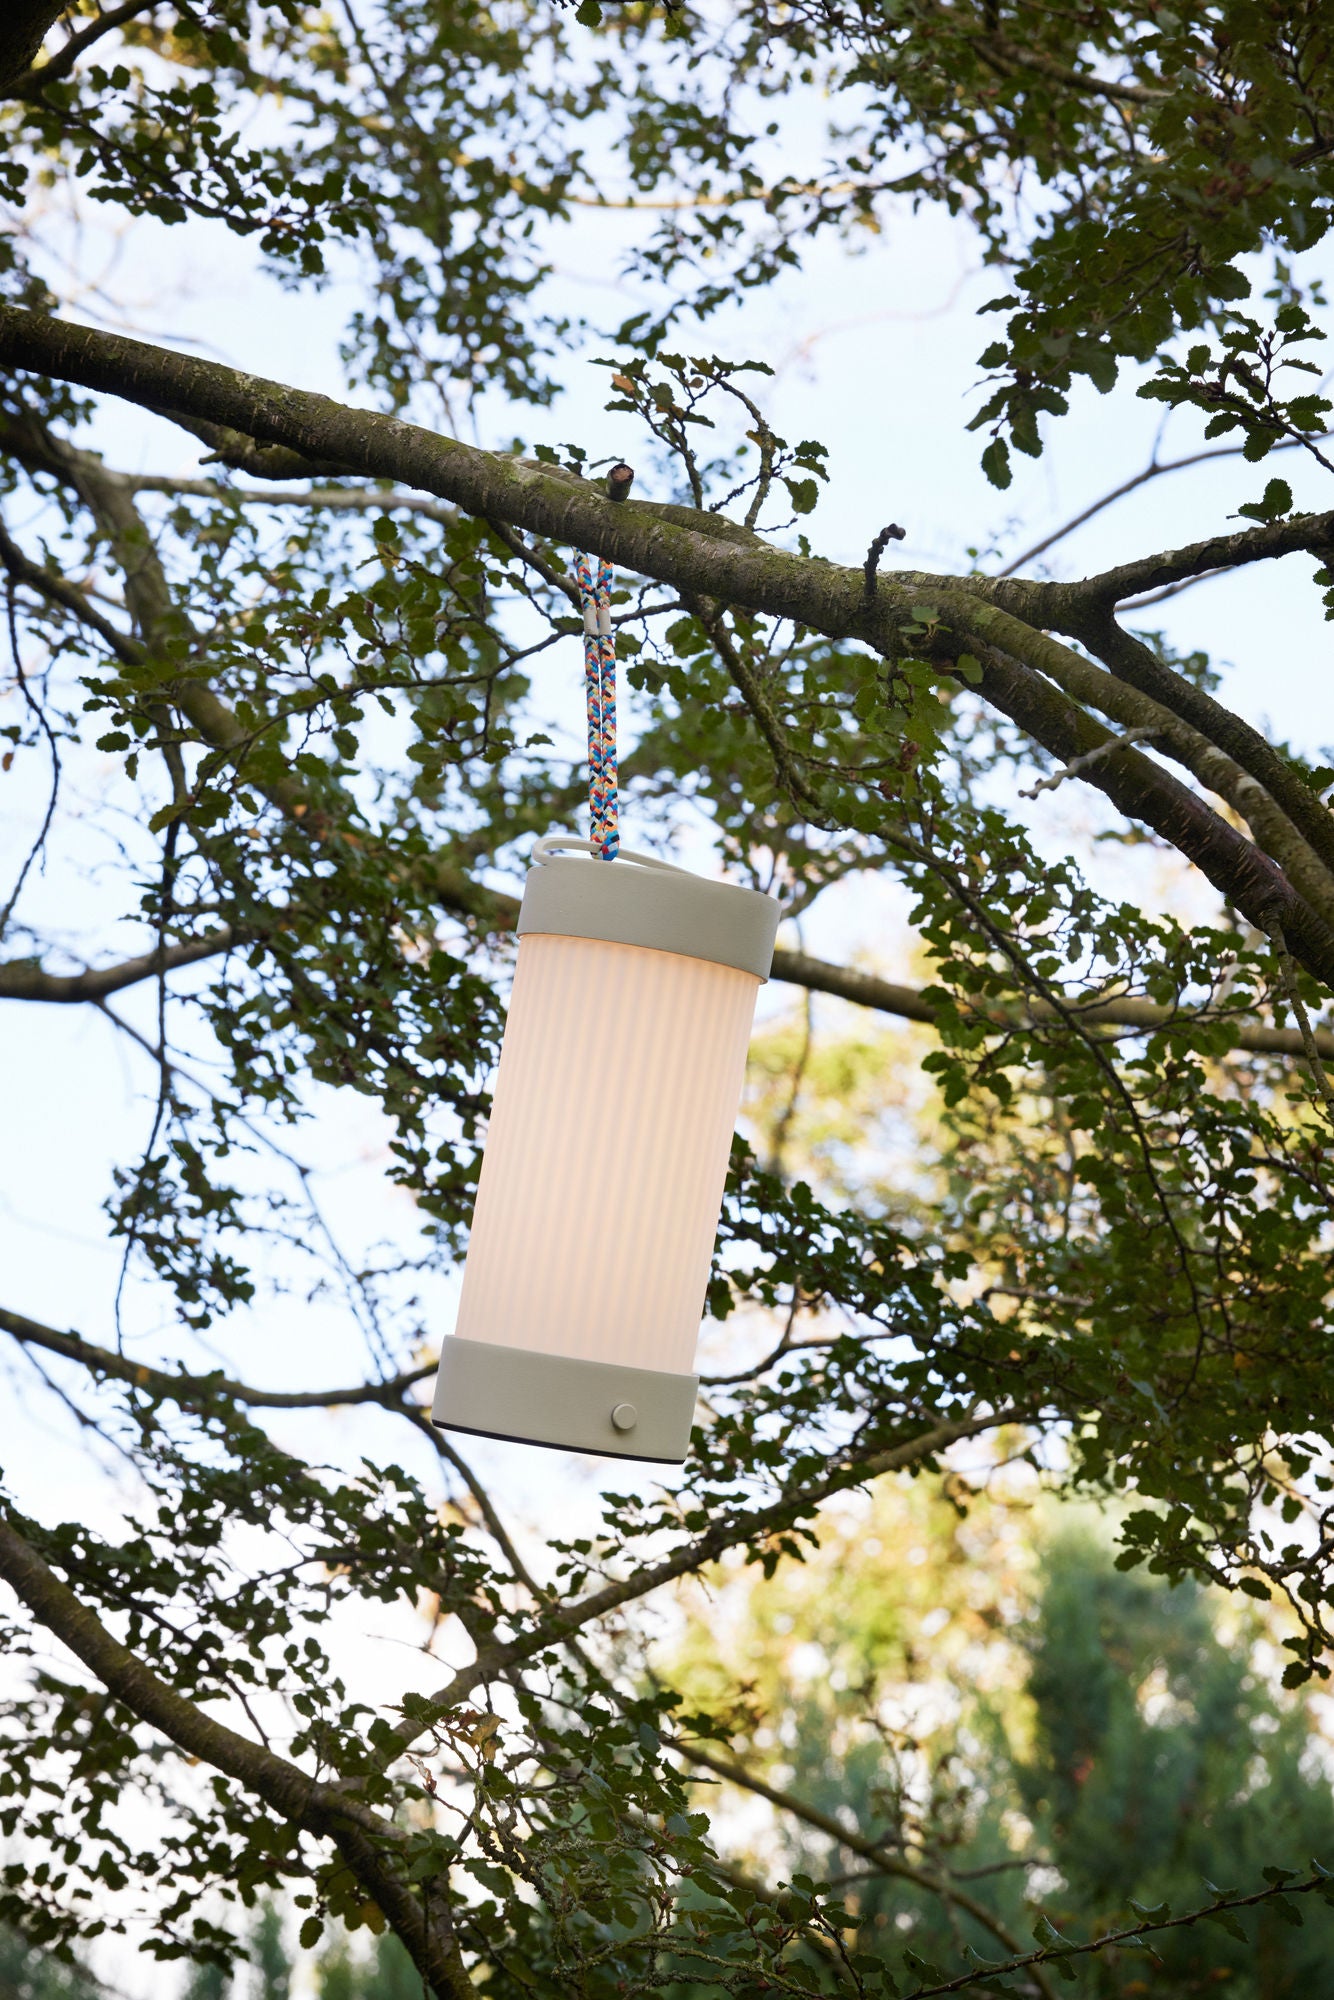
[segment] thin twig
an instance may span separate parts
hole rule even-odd
[[[1334,1092],[1323,1064],[1313,1028],[1300,993],[1294,965],[1280,921],[1275,917],[1269,932],[1279,963],[1284,990],[1301,1036],[1303,1053],[1315,1087],[1324,1104],[1330,1120],[1334,1125]]]
[[[1142,485],[1158,477],[1214,459],[1241,455],[1245,447],[1236,445],[1195,452],[1165,463],[1154,460],[1142,471],[1109,491],[1015,558],[996,574],[1000,578],[1007,578],[1101,512]],[[1298,440],[1288,439],[1273,448],[1278,451],[1298,448]]]
[[[41,827],[23,862],[10,897],[0,912],[0,938],[3,936],[33,864],[44,848],[55,813],[61,782],[61,763],[57,740],[44,706],[35,697],[22,667],[17,629],[15,583],[11,573],[6,580],[7,625],[16,680],[26,704],[36,718],[48,744],[52,768],[51,787]]]
[[[1121,749],[1155,737],[1160,733],[1152,727],[1136,727],[1106,741],[1077,757],[1028,789],[1021,789],[1018,796],[1027,800],[1035,799],[1042,792],[1056,788],[1067,779],[1079,774],[1107,756]]]

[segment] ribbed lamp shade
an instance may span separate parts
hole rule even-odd
[[[679,1461],[688,1447],[696,1393],[695,1351],[758,987],[768,970],[779,911],[774,899],[629,855],[609,863],[555,853],[573,842],[539,842],[519,919],[520,945],[454,1336],[444,1342],[433,1417],[443,1427],[631,1458]]]

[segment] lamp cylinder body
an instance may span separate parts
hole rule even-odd
[[[756,997],[771,956],[778,909],[770,897],[625,860],[608,861],[545,860],[530,873],[520,920],[520,944],[455,1331],[444,1343],[433,1418],[440,1426],[625,1457],[673,1460],[686,1454],[695,1401],[694,1358]]]

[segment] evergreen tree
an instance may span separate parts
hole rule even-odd
[[[985,1884],[987,1917],[1018,1941],[1028,1938],[1039,1910],[1066,1935],[1095,1936],[1122,1926],[1134,1902],[1165,1917],[1194,1908],[1208,1891],[1334,1850],[1334,1794],[1327,1765],[1313,1757],[1305,1706],[1278,1698],[1251,1656],[1273,1648],[1258,1619],[1244,1615],[1225,1641],[1217,1596],[1116,1570],[1104,1540],[1087,1533],[1040,1532],[1017,1551],[1007,1527],[997,1524],[995,1591],[964,1590],[951,1509],[903,1503],[873,1516],[875,1556],[859,1555],[855,1541],[812,1558],[810,1584],[775,1607],[748,1593],[727,1666],[764,1661],[735,1727],[746,1748],[705,1769],[767,1769],[791,1869],[835,1883],[856,1918],[858,1950],[895,1956],[905,1944],[925,1963],[947,1964],[961,1943],[994,1959],[998,1934],[968,1908]],[[1334,1911],[1293,1901],[1154,1934],[1158,1965],[1145,1952],[1112,1948],[1080,1965],[1077,1991],[1108,2000],[1126,1992],[1226,1990],[1241,2000],[1334,1993]],[[710,1628],[699,1627],[677,1664],[701,1693],[715,1667]],[[924,1618],[935,1636],[933,1611],[957,1627],[939,1659],[915,1639]],[[805,1648],[821,1653],[820,1666],[791,1675]],[[1027,1614],[1014,1619],[1014,1588],[1032,1593]],[[973,1684],[960,1705],[940,1698]]]
[[[83,1968],[66,1963],[28,1944],[11,1930],[0,1926],[0,2000],[105,2000],[106,1989]]]
[[[184,1989],[182,2000],[226,2000],[226,1996],[232,1992],[234,1983],[232,1975],[216,1964],[204,1962],[191,1965]]]
[[[361,1957],[354,1955],[343,1940],[322,1954],[317,1966],[319,2000],[422,2000],[421,1977],[397,1938],[386,1934],[375,1938],[370,1953]]]
[[[261,1907],[250,1937],[250,1956],[256,1972],[257,1982],[255,2000],[289,2000],[291,1981],[291,1965],[284,1939],[284,1929],[281,1911],[273,1900],[266,1900]]]
[[[1276,1863],[1300,1871],[1311,1854],[1334,1853],[1334,1798],[1329,1771],[1313,1758],[1303,1709],[1279,1706],[1248,1658],[1251,1620],[1232,1646],[1219,1640],[1214,1607],[1191,1583],[1173,1589],[1116,1571],[1087,1541],[1056,1540],[1044,1564],[1046,1579],[1030,1644],[1033,1750],[1011,1756],[1019,1796],[1066,1887],[1046,1905],[1063,1904],[1069,1919],[1111,1927],[1128,1897],[1187,1909],[1209,1881],[1230,1887]],[[1262,2000],[1279,1995],[1334,1993],[1334,1914],[1319,1907],[1304,1910],[1304,1926],[1279,1905],[1236,1925],[1237,1937],[1216,1923],[1167,1934],[1155,1940],[1169,1991],[1204,1990],[1227,1974],[1227,1993]],[[1127,1973],[1106,1968],[1086,1990],[1115,1995]]]

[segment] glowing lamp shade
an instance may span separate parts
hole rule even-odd
[[[758,987],[768,974],[779,911],[773,898],[628,854],[609,863],[558,852],[586,842],[539,841],[520,910],[519,950],[455,1331],[444,1343],[432,1419],[443,1428],[637,1459],[681,1460],[688,1446],[696,1396],[695,1351]]]

